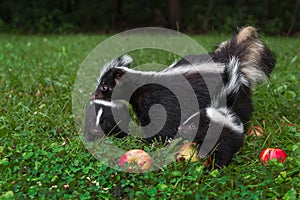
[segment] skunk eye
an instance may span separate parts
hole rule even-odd
[[[108,90],[108,86],[106,85],[102,85],[100,88],[101,91],[104,92]]]

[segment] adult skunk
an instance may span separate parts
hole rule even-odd
[[[157,132],[145,129],[146,133],[145,137],[150,141],[155,137],[172,138],[176,135],[178,126],[190,116],[202,109],[210,106],[218,97],[219,92],[226,84],[233,88],[239,88],[233,84],[228,84],[230,71],[233,68],[229,66],[236,62],[238,63],[239,73],[243,75],[241,81],[236,84],[243,84],[235,93],[225,94],[226,98],[226,102],[224,106],[231,106],[233,110],[245,125],[249,121],[252,112],[251,95],[251,86],[264,79],[270,74],[275,64],[275,58],[269,49],[264,46],[257,36],[256,30],[252,27],[246,27],[231,39],[220,44],[209,56],[205,55],[194,55],[188,56],[174,64],[168,68],[160,72],[142,72],[127,68],[132,61],[131,57],[127,55],[121,57],[113,60],[104,67],[99,78],[99,84],[92,98],[108,100],[115,99],[122,99],[129,100],[142,126],[146,127],[154,121],[159,122],[153,126],[162,130]],[[158,113],[163,113],[166,117],[164,120],[154,113],[150,118],[149,111],[152,106],[157,104],[163,106],[165,113],[158,109]],[[183,76],[192,87],[198,105],[192,102],[191,91],[187,92],[185,86],[182,86]],[[179,103],[178,95],[173,92],[170,87],[181,92]],[[186,106],[184,110],[181,106],[184,104],[189,105],[193,105],[193,107]],[[161,121],[165,122],[163,126],[159,123]],[[235,102],[236,106],[232,106]]]
[[[200,109],[210,105],[213,97],[217,94],[219,89],[223,87],[222,72],[224,71],[225,65],[219,63],[207,62],[186,68],[178,68],[167,71],[157,72],[144,72],[133,70],[123,66],[119,67],[119,63],[125,63],[125,60],[129,60],[127,55],[109,63],[109,68],[105,68],[105,73],[99,78],[100,83],[95,93],[95,98],[110,100],[114,100],[119,99],[128,100],[142,127],[144,134],[143,138],[150,142],[152,139],[157,138],[164,140],[168,138],[172,138],[176,135],[178,126],[192,114],[196,112]]]

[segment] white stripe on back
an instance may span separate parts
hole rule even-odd
[[[207,115],[210,119],[212,121],[218,123],[222,123],[226,126],[240,133],[243,133],[244,131],[243,125],[241,122],[238,124],[234,121],[236,121],[236,116],[232,113],[226,108],[220,108],[220,110],[210,107],[211,108],[207,108]]]

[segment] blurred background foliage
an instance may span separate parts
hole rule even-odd
[[[253,0],[249,1],[243,0],[208,0],[204,1],[188,0],[114,0],[26,0],[22,1],[18,0],[1,0],[0,5],[0,32],[19,33],[24,33],[28,34],[37,33],[111,33],[121,31],[132,28],[150,26],[156,26],[170,28],[183,32],[192,33],[207,33],[216,32],[231,33],[234,28],[245,25],[254,25],[262,29],[265,34],[287,36],[296,35],[300,35],[300,0]]]

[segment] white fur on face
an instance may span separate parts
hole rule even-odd
[[[124,106],[124,104],[119,100],[113,101],[97,100],[99,99],[91,101],[90,100],[90,105],[95,104],[101,105],[106,107],[115,108],[120,108]],[[96,126],[99,126],[101,117],[103,113],[103,108],[100,108],[98,111],[96,118]]]
[[[111,101],[101,100],[98,99],[90,101],[91,106],[93,104],[97,104],[102,105],[107,107],[116,108],[121,108],[123,105],[122,101],[117,100]]]
[[[100,108],[97,114],[96,121],[96,126],[99,126],[101,115],[102,117],[103,112],[103,108]]]

